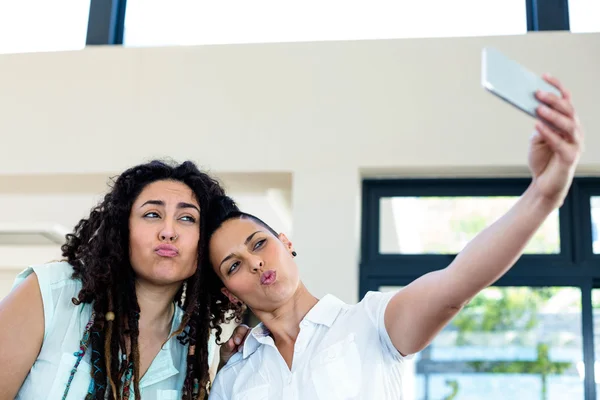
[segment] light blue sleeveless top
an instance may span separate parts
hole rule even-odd
[[[76,361],[75,353],[79,348],[81,339],[92,312],[91,304],[74,305],[70,299],[77,296],[82,286],[81,282],[72,278],[73,268],[68,262],[53,263],[29,267],[17,276],[13,289],[21,283],[33,272],[37,275],[43,301],[45,327],[43,344],[39,355],[17,395],[18,400],[61,399],[72,369]],[[172,400],[181,399],[181,391],[185,377],[188,349],[179,342],[176,337],[172,337],[161,349],[140,381],[139,387],[144,400]],[[86,396],[90,382],[90,352],[87,352],[79,365],[71,384],[67,400],[81,400]],[[177,330],[184,312],[177,306],[171,329],[171,333]],[[213,335],[209,343],[209,360],[213,359],[216,346]]]

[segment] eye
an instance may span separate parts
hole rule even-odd
[[[188,222],[195,223],[196,221],[196,219],[194,217],[190,216],[184,216],[180,218],[182,220]]]
[[[149,212],[145,214],[144,213],[144,218],[148,218],[152,219],[159,218],[159,215],[155,212]]]
[[[254,246],[253,250],[256,250],[262,247],[263,247],[263,246],[266,241],[266,239],[261,239],[263,240],[259,240]]]
[[[236,263],[233,263],[227,273],[229,274],[227,275],[229,275],[234,272],[235,272],[235,271],[239,265],[240,263],[238,262],[234,262]]]

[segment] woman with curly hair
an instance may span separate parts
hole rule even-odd
[[[29,268],[19,275],[14,289],[0,304],[0,376],[0,399],[125,399],[142,398],[146,400],[206,399],[210,385],[209,367],[215,354],[215,336],[219,341],[228,310],[210,301],[215,290],[200,278],[206,244],[202,234],[210,200],[225,193],[219,184],[189,161],[175,167],[157,160],[127,170],[117,178],[111,190],[86,218],[79,222],[62,247],[64,261]],[[221,350],[222,362],[238,349],[231,338]],[[235,341],[240,343],[246,328],[242,327],[236,334]]]

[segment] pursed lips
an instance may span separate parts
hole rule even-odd
[[[261,274],[260,281],[261,285],[265,285],[268,286],[273,284],[276,280],[276,271],[272,270],[268,270]]]
[[[163,257],[169,257],[167,258],[176,257],[179,253],[179,252],[178,248],[172,245],[165,244],[161,244],[155,248],[155,253],[160,256]]]

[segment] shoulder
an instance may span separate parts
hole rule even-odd
[[[385,315],[386,309],[391,300],[402,289],[385,292],[368,292],[358,306],[362,307],[372,323],[378,334],[381,346],[385,349],[386,353],[391,356],[394,361],[401,361],[405,359],[411,359],[413,355],[404,356],[397,350],[392,341],[386,326],[385,325]]]
[[[394,290],[392,291],[383,292],[379,291],[371,291],[367,292],[359,304],[363,304],[367,306],[372,304],[377,303],[388,301],[400,290]]]
[[[343,314],[350,316],[356,316],[361,315],[368,318],[373,322],[377,322],[378,318],[380,318],[384,312],[387,305],[391,299],[398,291],[385,292],[371,291],[366,293],[364,297],[356,304],[350,304],[342,303],[341,309]]]
[[[335,334],[345,334],[345,332],[352,332],[360,334],[361,337],[377,338],[382,346],[388,354],[395,354],[395,352],[385,325],[385,313],[390,301],[398,292],[398,290],[387,292],[380,292],[374,291],[366,293],[359,303],[351,305],[345,305],[342,310],[333,327],[335,327]]]
[[[57,318],[62,321],[64,315],[69,315],[81,306],[75,306],[72,302],[72,298],[77,296],[81,288],[81,282],[77,279],[73,279],[73,268],[68,262],[54,262],[49,264],[34,265],[27,268],[19,274],[14,281],[13,290],[22,284],[33,274],[35,274],[41,296],[44,315],[45,338]]]
[[[384,292],[374,291],[367,292],[363,298],[356,306],[357,307],[370,311],[380,311],[381,307],[385,308],[389,302],[398,292],[398,290],[394,291]]]
[[[53,262],[53,263],[34,265],[27,268],[17,275],[13,287],[20,285],[27,277],[34,273],[37,277],[40,287],[45,286],[55,286],[63,284],[76,284],[80,281],[73,279],[73,267],[67,262]]]

